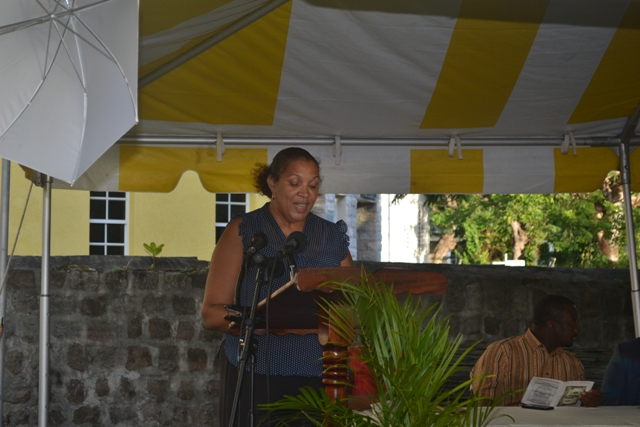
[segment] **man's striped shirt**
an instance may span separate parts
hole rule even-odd
[[[495,374],[495,376],[472,384],[472,390],[476,396],[485,396],[494,398],[513,390],[524,389],[521,391],[507,397],[501,401],[500,406],[512,406],[519,405],[529,382],[533,376],[549,378],[565,381],[571,381],[584,380],[584,368],[578,357],[560,347],[549,353],[544,345],[536,338],[529,328],[524,335],[504,339],[490,344],[475,365],[471,373],[471,378],[475,378],[484,374]]]

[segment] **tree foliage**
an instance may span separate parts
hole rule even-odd
[[[612,173],[601,189],[592,193],[508,195],[427,195],[432,231],[436,234],[445,235],[454,233],[457,243],[455,252],[463,264],[484,264],[503,260],[506,256],[511,259],[524,259],[528,265],[554,265],[572,267],[628,267],[625,249],[626,236],[621,193],[617,175]]]

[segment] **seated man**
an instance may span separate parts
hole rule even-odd
[[[485,374],[496,376],[472,383],[472,390],[476,395],[494,398],[511,391],[522,389],[522,391],[508,396],[499,403],[503,406],[514,406],[519,405],[529,382],[533,376],[551,378],[563,381],[585,380],[584,367],[578,358],[572,353],[566,351],[561,347],[571,347],[579,331],[577,320],[577,310],[572,301],[565,297],[554,295],[548,295],[538,302],[534,310],[534,318],[531,326],[524,335],[504,339],[490,344],[471,371],[471,379]],[[594,389],[581,395],[580,400],[584,406],[599,406],[601,395],[599,390]]]
[[[640,337],[632,340],[621,343],[616,346],[614,353],[607,367],[604,378],[602,388],[603,396],[602,405],[613,406],[633,406],[640,405]]]

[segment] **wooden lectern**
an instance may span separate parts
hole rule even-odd
[[[301,335],[316,334],[323,347],[323,383],[330,398],[335,400],[345,398],[348,375],[347,361],[349,354],[348,346],[352,343],[343,342],[326,322],[319,304],[323,300],[335,300],[339,298],[338,292],[334,293],[331,286],[319,286],[328,282],[347,282],[359,285],[363,271],[368,278],[374,277],[393,287],[395,295],[407,292],[414,294],[431,293],[442,295],[447,291],[447,278],[443,274],[416,270],[384,268],[371,273],[358,267],[335,267],[333,268],[313,268],[301,269],[293,280],[271,294],[268,311],[269,329],[271,334],[282,335],[292,333]],[[267,299],[260,301],[256,314],[263,319],[267,318]],[[255,334],[263,334],[267,331],[256,329]]]

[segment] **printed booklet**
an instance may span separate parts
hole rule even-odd
[[[548,378],[537,377],[533,377],[530,382],[526,390],[522,400],[522,404],[552,407],[572,405],[579,406],[580,403],[578,399],[579,395],[583,392],[591,390],[595,382],[587,381],[569,381],[565,382]]]

